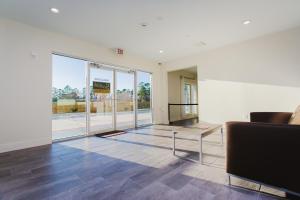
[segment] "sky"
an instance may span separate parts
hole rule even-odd
[[[59,89],[63,89],[67,85],[71,86],[72,88],[76,88],[80,90],[85,87],[85,77],[87,61],[67,57],[56,55],[52,55],[52,86]],[[113,77],[112,71],[101,69],[91,68],[90,73],[91,71],[90,85],[93,81],[97,81],[112,82]],[[134,80],[134,76],[130,74],[126,73],[117,72],[116,76],[117,80],[117,89],[121,90],[124,89],[133,89]],[[137,75],[138,77],[138,82],[146,82],[144,83],[150,82],[150,78],[149,73],[141,72],[138,71]]]

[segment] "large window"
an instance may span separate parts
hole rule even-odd
[[[150,73],[145,72],[137,71],[137,124],[138,126],[150,124],[152,123],[152,109],[151,103],[152,105],[151,99],[152,101],[151,86],[151,79],[152,77]]]
[[[146,72],[117,69],[113,67],[99,65],[83,60],[53,54],[52,59],[52,116],[52,136],[53,140],[61,139],[116,130],[131,128],[152,123],[151,88],[151,74]]]
[[[85,97],[86,84],[85,77],[86,61],[76,59],[57,55],[52,55],[52,66],[52,104],[52,137],[54,140],[82,135],[86,134],[86,95]]]

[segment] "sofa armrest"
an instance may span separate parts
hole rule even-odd
[[[300,158],[299,154],[300,150],[300,125],[277,124],[242,122],[229,122],[226,124],[227,128],[227,173],[243,177],[252,180],[282,188],[295,192],[300,193],[300,183],[299,185],[300,175],[299,171],[300,167]]]
[[[287,124],[289,121],[293,113],[289,112],[253,112],[251,113],[250,114],[250,121],[252,122],[256,122],[273,123],[280,123]]]

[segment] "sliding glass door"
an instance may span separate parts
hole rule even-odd
[[[146,72],[127,70],[122,70],[114,67],[98,65],[84,60],[53,54],[52,59],[53,64],[52,69],[52,136],[53,140],[57,140],[67,138],[80,136],[88,134],[93,134],[116,130],[122,130],[139,126],[151,124],[152,122],[151,74]]]
[[[89,131],[92,133],[96,133],[110,131],[114,130],[114,101],[113,103],[114,89],[113,81],[114,79],[113,70],[105,68],[99,68],[94,66],[89,69],[90,77],[89,75],[90,82],[89,86],[90,90],[90,112],[89,116],[90,126]]]

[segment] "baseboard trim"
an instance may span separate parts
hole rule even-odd
[[[0,144],[0,153],[2,153],[12,151],[24,149],[33,147],[45,145],[53,143],[52,142],[51,138],[39,138],[41,139],[31,140],[23,141],[12,143],[4,144]]]

